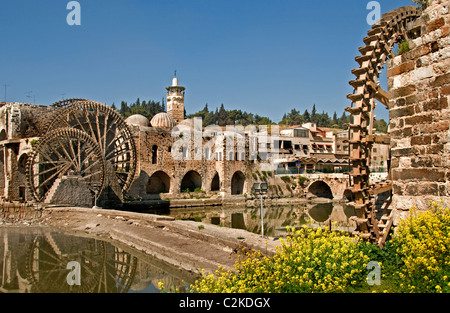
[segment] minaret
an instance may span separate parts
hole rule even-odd
[[[176,70],[175,72],[175,76],[172,81],[172,86],[167,87],[167,99],[166,103],[167,109],[167,113],[174,119],[177,124],[184,120],[184,103],[185,87],[178,86],[178,80],[176,76]]]

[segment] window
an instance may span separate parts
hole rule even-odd
[[[157,157],[158,153],[158,148],[155,144],[152,148],[152,164],[157,164],[158,156]]]
[[[286,149],[292,149],[292,142],[290,141],[284,141],[283,144],[283,148]]]

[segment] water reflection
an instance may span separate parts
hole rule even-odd
[[[181,292],[185,292],[188,285],[195,280],[194,275],[179,270],[161,261],[152,258],[130,248],[119,247],[97,239],[71,236],[47,229],[38,228],[2,227],[0,231],[0,292],[41,293],[109,293],[144,292],[159,292],[158,283],[162,282],[170,288],[178,288]],[[72,267],[68,263],[80,265]]]
[[[344,203],[327,202],[325,203],[312,203],[298,204],[290,206],[272,206],[264,209],[264,233],[269,236],[273,236],[277,237],[286,235],[286,226],[299,227],[306,225],[313,227],[325,226],[333,229],[351,232],[355,230],[356,224],[350,218],[356,215],[353,207],[348,206]],[[164,213],[178,219],[187,220],[192,220],[231,228],[242,229],[258,234],[261,233],[261,229],[260,208],[253,208],[237,207],[235,208],[206,207],[202,208],[180,209],[176,209]]]

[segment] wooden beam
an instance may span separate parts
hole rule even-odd
[[[371,186],[370,190],[369,188],[369,193],[372,195],[376,195],[384,192],[392,190],[392,182],[384,182],[386,183],[382,183],[375,185]]]
[[[373,143],[390,145],[390,135],[369,135],[365,137],[368,142],[373,142]]]
[[[374,92],[375,99],[377,100],[386,106],[386,108],[389,108],[389,94],[379,86],[373,82],[372,81],[368,81],[367,84]]]

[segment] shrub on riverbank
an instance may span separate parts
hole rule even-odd
[[[387,271],[398,286],[397,292],[420,292],[424,293],[435,292],[450,292],[450,209],[443,203],[431,202],[429,210],[422,212],[412,209],[408,218],[401,221],[397,229],[396,234],[386,252],[386,256],[390,258]]]
[[[217,270],[216,275],[206,274],[193,285],[193,292],[233,292],[246,293],[250,292],[263,293],[277,292],[286,293],[313,292],[342,292],[355,290],[365,283],[366,269],[369,258],[359,247],[362,243],[358,243],[350,236],[334,231],[327,231],[321,228],[315,229],[302,228],[298,231],[293,231],[282,244],[273,257],[262,256],[259,251],[254,251],[246,259],[236,263],[234,271]]]
[[[401,221],[393,237],[381,251],[376,245],[358,241],[348,235],[333,230],[301,228],[295,232],[292,228],[290,234],[273,257],[266,257],[255,251],[236,264],[233,271],[218,270],[215,275],[205,273],[192,287],[192,292],[238,292],[242,293],[255,292],[265,293],[274,292],[290,293],[307,292],[450,292],[450,209],[443,204],[432,202],[428,211],[418,212],[413,209],[409,217]],[[381,266],[381,285],[369,286],[366,281],[369,272],[366,268],[369,261],[377,261]]]

